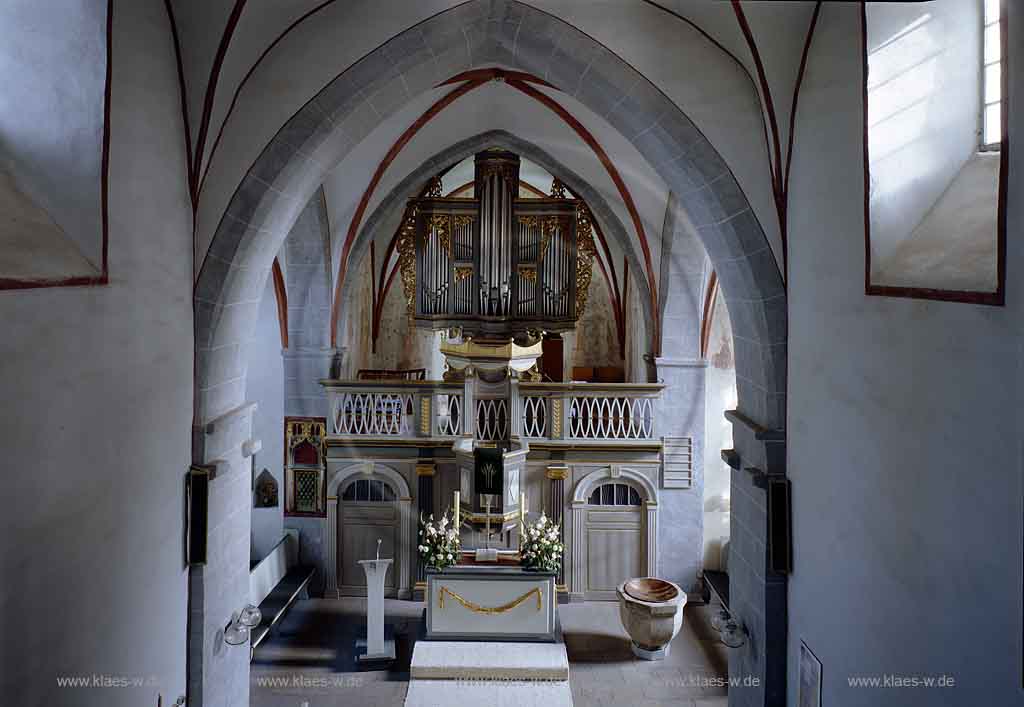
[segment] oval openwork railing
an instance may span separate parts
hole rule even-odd
[[[653,398],[615,397],[596,395],[571,397],[569,412],[569,433],[571,438],[586,439],[648,439],[652,437],[654,416]]]
[[[507,397],[498,397],[490,390],[485,397],[476,397],[470,383],[446,381],[360,381],[324,380],[329,406],[328,435],[337,437],[426,438],[450,440],[472,432],[480,442],[496,442],[520,437],[534,445],[571,444],[612,442],[641,445],[657,441],[659,427],[655,421],[663,386],[659,384],[589,383],[541,383],[521,381],[510,386]]]
[[[505,398],[491,398],[489,399],[477,399],[476,404],[476,438],[482,441],[495,441],[507,439],[509,419],[508,412],[508,404]]]
[[[436,398],[437,402],[437,410],[436,414],[438,434],[444,436],[458,436],[461,432],[462,394],[438,394]]]
[[[413,415],[413,395],[408,393],[388,392],[348,392],[336,396],[332,402],[332,434],[345,435],[398,436],[406,436],[411,432]]]
[[[540,396],[526,396],[522,398],[523,421],[523,436],[530,438],[542,438],[548,436],[547,413],[547,398]]]

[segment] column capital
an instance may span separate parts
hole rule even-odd
[[[655,360],[655,365],[660,368],[707,368],[709,364],[708,360],[704,358],[683,358],[657,357]]]
[[[550,465],[546,467],[545,475],[548,479],[555,480],[564,480],[568,478],[568,466],[561,464],[559,465]]]
[[[418,461],[415,467],[415,473],[417,477],[431,477],[435,475],[436,471],[436,463],[429,461]]]
[[[329,347],[321,347],[301,346],[297,345],[282,350],[282,355],[287,358],[329,358],[343,352],[344,349],[333,348]]]

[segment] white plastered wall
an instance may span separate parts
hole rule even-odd
[[[272,278],[269,274],[261,301],[256,329],[247,349],[246,401],[256,403],[257,407],[253,415],[253,437],[262,441],[262,449],[253,456],[254,476],[258,477],[264,469],[269,470],[276,480],[278,488],[278,506],[274,508],[252,508],[251,553],[252,561],[260,561],[273,548],[283,535],[284,482],[283,463],[284,376],[279,322],[276,297]]]
[[[1022,291],[1010,277],[1006,308],[863,296],[863,194],[861,164],[862,111],[859,5],[825,4],[803,91],[791,195],[788,466],[792,487],[794,568],[789,582],[789,705],[796,705],[800,641],[805,641],[823,663],[823,703],[847,707],[1018,704],[1024,699],[1021,689],[1022,426]],[[848,687],[847,676],[886,674],[955,676],[956,689],[881,691]],[[1020,156],[1012,156],[1009,231],[1021,228]],[[1013,58],[1011,136],[1024,128],[1019,100],[1021,62]],[[1013,4],[1011,54],[1023,46],[1020,8]],[[1011,237],[1007,265],[1011,273],[1024,266],[1024,253]]]
[[[191,293],[191,223],[174,55],[162,2],[143,0],[115,4],[110,166],[110,286],[0,292],[0,318],[7,329],[0,341],[0,393],[7,402],[0,413],[4,475],[3,578],[0,588],[4,635],[0,657],[0,690],[5,704],[128,707],[171,703],[185,691],[186,572],[183,555],[184,478],[190,463],[193,375]],[[140,677],[145,686],[137,688],[57,688],[58,676],[93,675]],[[11,81],[35,81],[33,77],[4,74]],[[49,66],[48,76],[62,74],[64,66]]]

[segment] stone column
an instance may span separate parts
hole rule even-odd
[[[658,501],[648,500],[644,503],[646,515],[646,569],[648,576],[659,577],[658,528]]]
[[[189,566],[189,612],[187,658],[189,665],[189,704],[237,706],[249,704],[249,652],[246,646],[228,646],[223,639],[224,628],[249,600],[249,559],[251,504],[251,481],[249,453],[258,446],[251,440],[252,420],[256,404],[248,403],[225,413],[194,430],[194,457],[210,470],[205,563]]]
[[[701,239],[677,195],[670,192],[667,200],[662,235],[659,281],[659,305],[662,319],[660,357],[655,359],[656,379],[666,386],[656,410],[656,434],[664,439],[665,447],[659,500],[662,518],[655,538],[662,552],[658,560],[664,578],[675,582],[688,591],[693,591],[702,565],[703,531],[703,453],[705,441],[705,383],[706,363],[701,359],[700,336],[703,298],[710,267]]]
[[[561,464],[547,466],[545,474],[549,482],[549,500],[547,512],[552,521],[560,525],[560,538],[563,545],[562,562],[557,579],[557,586],[559,601],[566,600],[568,590],[565,584],[565,562],[566,554],[564,550],[565,543],[564,510],[564,485],[568,475],[568,467]]]
[[[338,496],[328,496],[326,501],[327,505],[327,528],[324,540],[324,560],[323,564],[324,570],[324,598],[340,598],[340,593],[337,581],[337,548],[338,526]]]
[[[509,380],[509,430],[510,438],[517,438],[522,436],[522,400],[519,388],[519,375],[513,372]]]
[[[464,370],[463,404],[461,421],[462,423],[462,436],[475,437],[476,417],[476,405],[475,400],[476,378],[476,373],[472,366],[467,366]]]
[[[706,361],[699,359],[681,359],[657,358],[656,362],[658,379],[666,386],[656,407],[655,434],[663,440],[664,448],[660,482],[663,519],[657,538],[663,554],[659,559],[665,578],[677,583],[687,591],[694,591],[698,573],[702,568],[703,528],[703,468],[705,439]],[[688,462],[683,452],[689,450]]]
[[[735,620],[745,628],[749,636],[745,645],[730,652],[729,668],[731,677],[758,676],[762,681],[755,687],[742,686],[730,692],[730,701],[740,705],[785,705],[788,631],[786,606],[787,598],[787,573],[773,570],[770,561],[769,507],[767,490],[769,479],[786,479],[786,436],[783,430],[765,428],[740,411],[727,411],[726,416],[733,424],[734,449],[727,455],[732,474],[730,518],[731,531],[729,566],[730,610]],[[776,520],[788,524],[788,518],[781,517]]]
[[[327,393],[319,381],[330,376],[334,359],[338,351],[332,348],[293,346],[282,351],[285,387],[284,415],[289,416],[318,417],[329,417]]]
[[[288,331],[289,347],[284,353],[285,393],[285,416],[327,416],[326,392],[319,384],[320,379],[330,377],[333,360],[337,352],[330,344],[331,318],[333,290],[331,273],[330,236],[323,190],[317,190],[300,214],[285,241],[281,258],[288,299]]]
[[[397,595],[399,599],[411,599],[411,560],[410,545],[412,541],[411,523],[412,519],[412,497],[399,497],[398,502],[400,521],[400,543],[398,560],[400,564]]]
[[[436,473],[436,466],[433,461],[425,460],[420,460],[415,467],[415,471],[417,479],[417,520],[420,515],[428,516],[434,512],[434,485]],[[418,549],[415,554],[416,558],[416,565],[415,582],[413,596],[413,600],[422,600],[426,588],[425,579],[425,567],[420,559]],[[418,547],[418,522],[414,542],[414,547]]]
[[[570,579],[569,586],[570,600],[582,602],[586,588],[586,562],[579,560],[586,554],[585,541],[585,523],[586,501],[577,502],[573,500],[572,507],[572,530],[571,537],[572,551],[570,559]]]

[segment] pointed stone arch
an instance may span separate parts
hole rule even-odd
[[[490,146],[503,147],[534,162],[556,177],[587,204],[604,233],[621,248],[631,267],[641,273],[640,256],[625,226],[601,193],[575,172],[566,167],[546,151],[532,143],[502,130],[492,130],[469,137],[445,148],[429,158],[399,182],[380,202],[366,220],[359,232],[351,251],[350,260],[355,263],[361,262],[371,243],[382,233],[394,233],[400,224],[405,204],[409,198],[416,195],[429,178],[483,149]],[[342,285],[341,302],[349,303],[357,286],[354,279],[348,278]],[[646,278],[636,278],[635,283],[642,301],[650,297],[650,291]],[[647,333],[653,330],[650,311],[644,307],[641,313]],[[351,307],[343,307],[341,316],[346,316]],[[337,324],[340,330],[344,330],[343,321]]]
[[[733,473],[734,497],[751,497],[755,508],[764,498],[745,468],[758,468],[770,474],[785,474],[787,303],[782,276],[769,243],[743,191],[717,150],[676,104],[614,52],[560,18],[514,0],[470,0],[403,31],[343,71],[281,127],[240,182],[221,217],[193,292],[196,359],[193,461],[217,465],[220,479],[247,473],[252,408],[245,405],[245,347],[255,326],[260,296],[275,255],[306,204],[332,168],[379,125],[413,99],[451,77],[470,70],[508,67],[540,78],[554,90],[573,97],[626,138],[672,191],[688,214],[717,273],[734,327],[739,408],[734,439],[741,465]],[[221,662],[218,632],[230,619],[231,608],[215,597],[240,593],[247,552],[231,550],[191,577],[189,651],[190,677],[200,695],[205,687],[237,682],[248,666],[240,654]],[[764,582],[735,582],[736,605],[744,609],[752,636],[749,646],[764,646],[785,632],[785,582],[783,577],[769,586]],[[249,514],[236,512],[249,505],[247,484],[213,484],[209,533],[220,540],[248,536]],[[765,658],[749,648],[742,665],[758,676],[766,675]],[[383,106],[371,103],[371,96],[400,97]],[[766,528],[750,525],[758,540],[766,539]],[[773,608],[772,629],[767,628],[767,607]],[[437,72],[416,70],[432,61]],[[645,248],[640,229],[636,229],[639,249]],[[215,664],[216,670],[203,673],[202,666]]]
[[[705,136],[667,96],[608,48],[559,18],[513,0],[470,0],[402,32],[349,67],[293,116],[270,141],[235,192],[216,231],[196,288],[197,420],[211,419],[241,404],[244,386],[204,376],[207,371],[234,373],[244,364],[226,358],[255,323],[254,291],[259,271],[266,272],[285,235],[329,170],[380,122],[365,120],[366,110],[381,111],[367,96],[393,90],[410,98],[434,87],[433,75],[409,71],[427,60],[451,68],[451,76],[468,69],[508,65],[529,72],[580,101],[628,139],[677,196],[690,217],[716,270],[735,324],[748,349],[737,361],[740,406],[763,427],[778,429],[785,425],[785,359],[786,307],[782,277],[762,229],[728,166]],[[402,107],[400,101],[380,116],[385,119]],[[577,47],[575,52],[555,51],[561,46]]]

